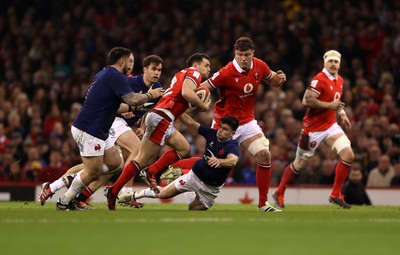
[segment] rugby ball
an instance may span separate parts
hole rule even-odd
[[[210,100],[210,92],[208,88],[204,87],[200,87],[196,89],[196,93],[203,103],[208,103]],[[189,104],[189,110],[190,108],[193,112],[194,111],[198,110],[198,107],[194,106],[190,103]]]

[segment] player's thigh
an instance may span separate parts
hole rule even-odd
[[[160,199],[171,198],[183,192],[181,192],[177,190],[174,183],[173,182],[169,184],[166,187],[161,190],[158,196]]]
[[[131,131],[127,131],[120,135],[116,142],[117,145],[131,153],[137,153],[139,150],[140,145],[140,141],[136,134],[132,131],[134,130],[129,130]]]
[[[122,160],[118,150],[116,146],[115,145],[109,148],[110,149],[105,150],[104,155],[104,164],[106,164],[109,169],[112,170],[117,168],[121,166],[122,162]]]
[[[167,145],[171,146],[179,155],[183,158],[189,157],[190,153],[190,145],[185,137],[177,130],[175,130],[172,134],[167,141]]]

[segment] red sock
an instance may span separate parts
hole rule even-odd
[[[258,206],[259,208],[265,205],[265,202],[268,201],[268,193],[270,184],[271,176],[271,164],[265,164],[259,163],[257,164],[256,173],[256,183],[258,188],[259,194],[259,201]]]
[[[200,157],[190,157],[192,158],[178,160],[178,161],[172,164],[174,168],[188,169],[192,169],[193,166],[195,162],[201,159]]]
[[[153,175],[155,175],[160,171],[164,169],[169,165],[179,160],[181,158],[180,157],[175,150],[171,149],[163,154],[160,158],[159,160],[158,160],[148,168],[148,172]]]
[[[336,167],[335,174],[335,178],[333,188],[331,195],[333,197],[339,197],[341,194],[342,188],[347,177],[351,166],[351,163],[340,160],[337,165]]]
[[[139,164],[135,161],[133,159],[130,163],[125,166],[121,174],[117,180],[111,188],[111,195],[117,195],[124,185],[134,176],[135,176],[136,172],[140,170],[141,169]]]
[[[293,183],[293,181],[298,174],[298,170],[295,169],[293,165],[293,163],[292,163],[288,165],[284,171],[279,185],[277,190],[274,192],[278,194],[284,195],[287,185]]]
[[[80,201],[82,201],[86,202],[91,196],[94,192],[88,187],[87,187],[79,194],[77,199]]]

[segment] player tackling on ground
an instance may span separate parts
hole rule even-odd
[[[202,158],[198,159],[194,164],[189,173],[181,176],[164,188],[160,188],[160,193],[156,193],[150,188],[134,193],[134,200],[144,197],[159,198],[163,199],[170,198],[182,193],[190,194],[187,197],[189,205],[189,210],[206,210],[212,207],[216,198],[224,184],[227,177],[232,167],[236,165],[239,159],[239,151],[238,143],[232,139],[239,124],[237,119],[230,116],[226,116],[221,119],[220,127],[216,130],[210,128],[202,125],[196,122],[187,114],[183,114],[180,119],[186,126],[201,135],[206,139],[206,147]]]

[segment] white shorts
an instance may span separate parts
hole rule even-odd
[[[191,171],[189,173],[181,176],[174,181],[175,188],[181,192],[194,192],[200,201],[203,205],[207,209],[212,207],[216,198],[220,191],[223,185],[217,187],[206,184],[202,181]]]
[[[146,128],[144,136],[145,136],[150,140],[158,145],[163,146],[165,143],[175,130],[174,125],[173,127],[175,117],[167,110],[158,108],[155,108],[147,114],[145,121]]]
[[[297,157],[304,160],[310,160],[314,155],[316,150],[322,142],[332,136],[340,133],[344,133],[344,132],[340,126],[336,123],[334,123],[331,127],[326,130],[317,132],[309,132],[307,138],[307,134],[302,130],[300,139],[299,143],[297,147],[296,156]]]
[[[256,120],[253,120],[245,124],[239,126],[234,135],[233,138],[235,140],[240,144],[245,140],[259,134],[263,134],[262,130],[259,125],[258,125]]]
[[[123,133],[124,133],[127,131],[132,130],[124,119],[119,117],[116,117],[110,129],[109,130],[109,136],[107,140],[110,140],[114,145],[116,141]]]
[[[112,147],[113,147],[114,143],[109,138],[105,141],[95,137],[73,126],[71,126],[71,131],[73,139],[74,139],[78,146],[80,153],[81,156],[85,157],[98,156],[102,156],[104,155],[104,151]]]

